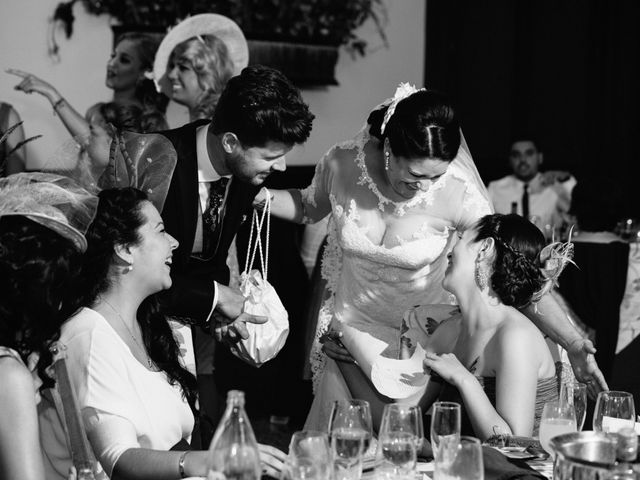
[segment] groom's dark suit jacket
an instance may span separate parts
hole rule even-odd
[[[252,212],[252,201],[260,188],[243,182],[236,178],[232,178],[224,206],[222,220],[214,233],[217,243],[213,257],[206,261],[197,260],[191,257],[191,250],[194,242],[199,212],[198,176],[197,172],[196,133],[197,127],[208,124],[208,119],[188,124],[177,129],[160,132],[172,142],[177,153],[177,164],[173,174],[162,214],[166,230],[179,241],[179,246],[173,253],[172,278],[173,284],[166,297],[168,314],[177,317],[187,317],[199,323],[206,320],[212,306],[214,291],[213,280],[226,285],[229,281],[229,270],[226,263],[229,247],[240,225]]]

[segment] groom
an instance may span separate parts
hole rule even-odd
[[[266,320],[241,313],[244,300],[240,292],[228,287],[229,271],[226,262],[229,247],[241,223],[251,215],[252,201],[265,179],[272,173],[286,170],[285,156],[295,145],[304,143],[310,134],[313,117],[296,88],[277,70],[261,66],[250,66],[229,81],[219,99],[212,121],[202,120],[163,133],[174,145],[178,158],[162,213],[166,230],[180,242],[173,254],[172,275],[173,284],[166,298],[169,315],[186,319],[199,327],[193,329],[199,382],[208,382],[213,368],[213,339],[204,330],[210,330],[213,316],[226,325],[223,330],[229,340],[234,340],[246,330],[244,322],[262,323]]]

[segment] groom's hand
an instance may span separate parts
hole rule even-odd
[[[248,314],[243,312],[244,301],[244,297],[239,291],[223,285],[218,284],[218,299],[213,317],[212,326],[212,333],[217,340],[232,343],[236,343],[241,340],[248,338],[249,334],[246,324],[249,323],[259,324],[266,323],[268,319],[267,317]]]

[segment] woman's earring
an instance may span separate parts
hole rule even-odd
[[[389,171],[390,155],[389,151],[384,152],[385,166],[385,170]]]
[[[128,273],[132,271],[133,269],[133,262],[132,262],[127,266],[125,268],[125,273]]]
[[[485,290],[489,284],[489,270],[487,266],[483,263],[476,259],[475,270],[475,280],[478,287],[481,291]]]

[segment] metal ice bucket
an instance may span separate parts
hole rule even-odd
[[[554,471],[553,476],[554,480],[613,480],[621,473],[621,469],[616,464],[616,454],[617,438],[600,432],[586,431],[565,434],[554,437],[551,441],[551,446],[555,453]]]

